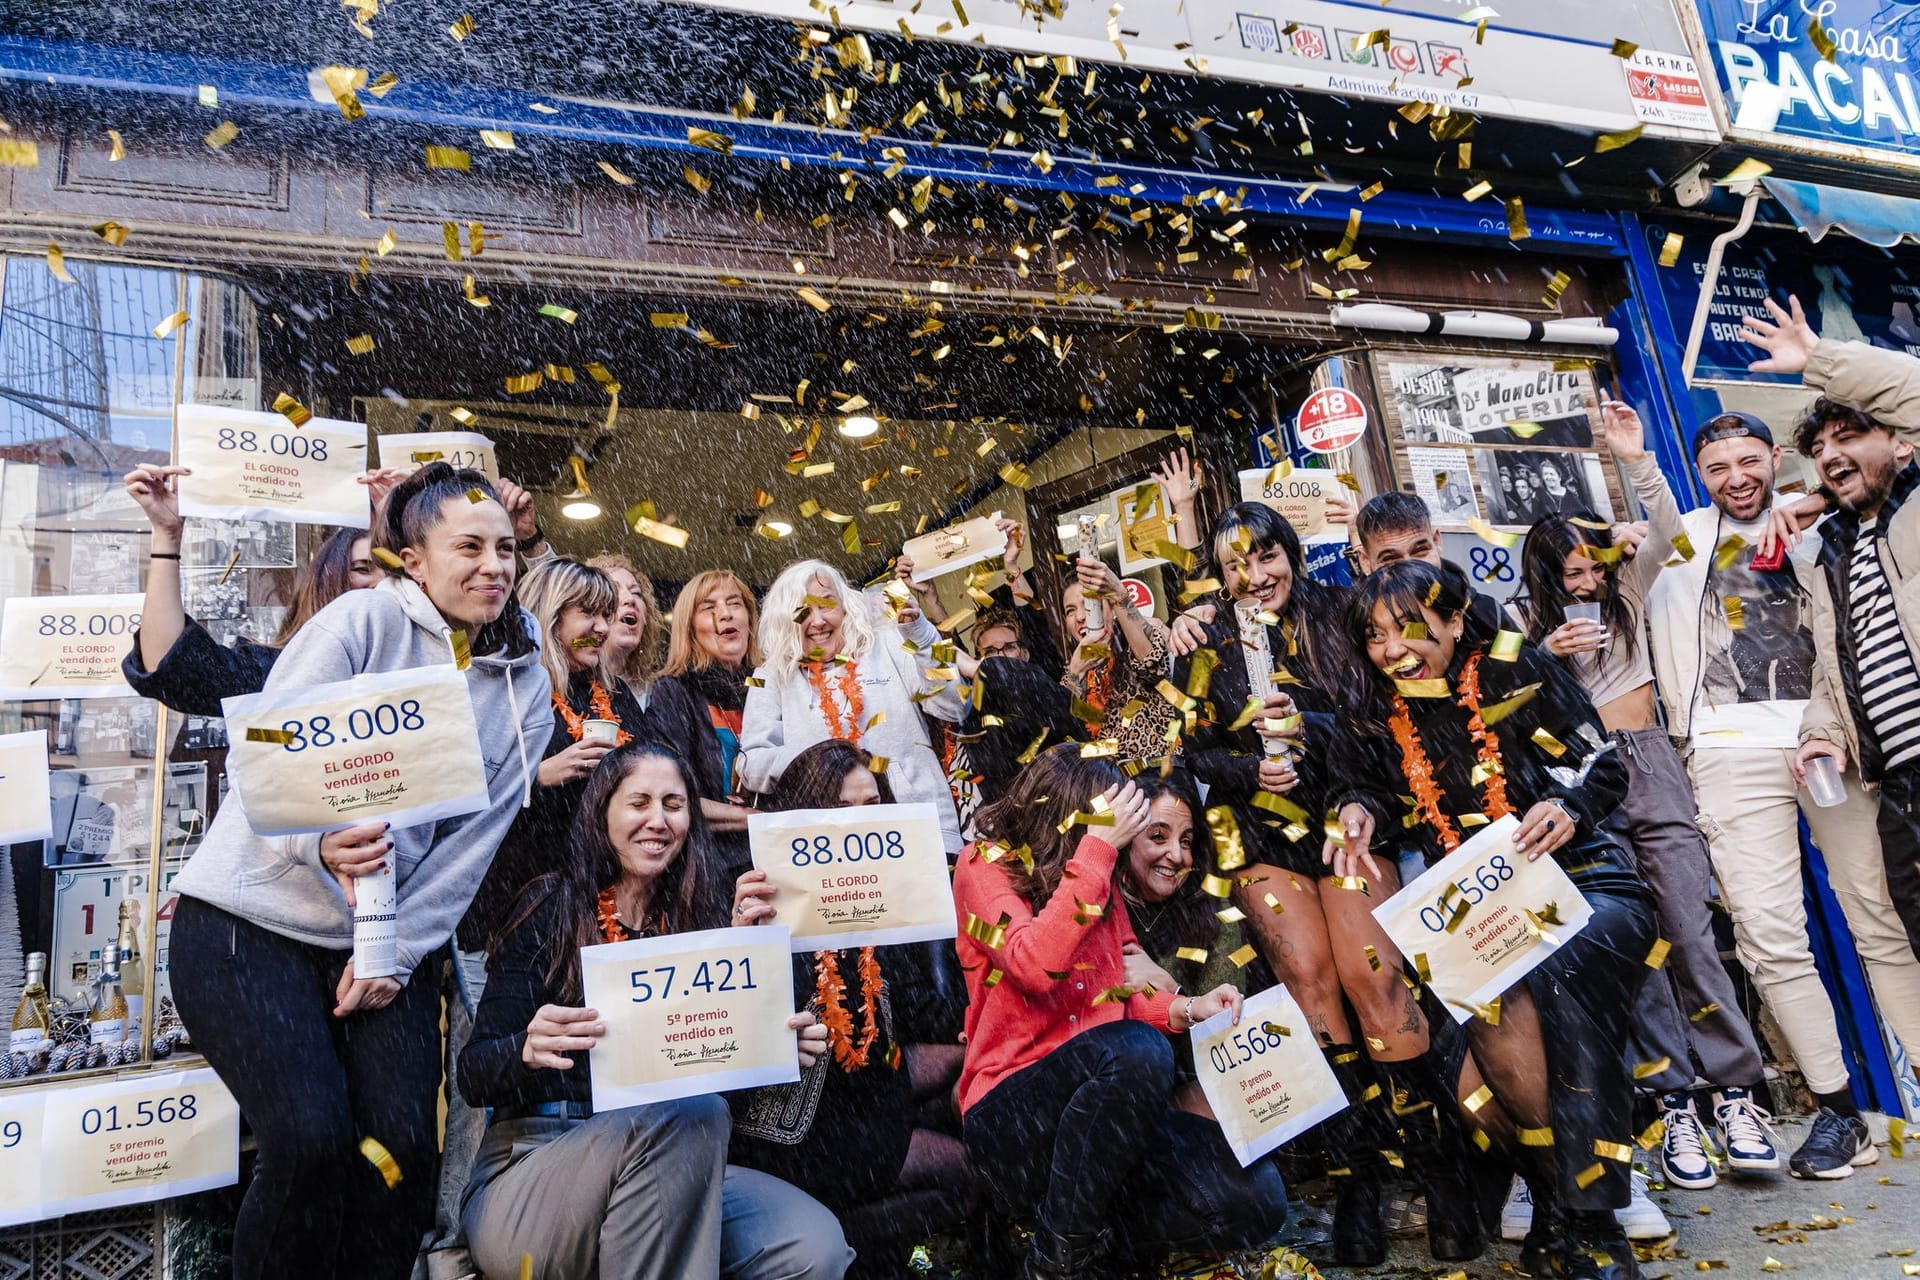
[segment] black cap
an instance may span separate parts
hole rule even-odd
[[[1716,416],[1698,428],[1693,436],[1692,451],[1696,459],[1707,444],[1728,439],[1753,438],[1771,447],[1776,443],[1770,429],[1759,417],[1746,412],[1730,411]]]

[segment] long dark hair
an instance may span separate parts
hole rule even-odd
[[[661,935],[719,927],[725,923],[723,861],[700,809],[701,790],[691,765],[671,747],[642,738],[617,749],[603,759],[588,779],[572,824],[564,867],[531,880],[522,890],[501,931],[488,945],[490,954],[544,902],[555,899],[560,925],[547,941],[546,986],[569,1002],[581,997],[578,948],[603,942],[597,916],[599,895],[620,879],[620,860],[607,831],[607,811],[624,780],[646,759],[666,760],[675,768],[688,795],[689,830],[681,852],[663,871],[651,894],[649,924]]]
[[[1059,829],[1072,814],[1090,812],[1092,799],[1123,780],[1118,767],[1102,757],[1083,758],[1079,744],[1061,744],[1045,750],[1018,776],[1003,797],[976,813],[975,829],[981,839],[1030,852],[1034,864],[1030,874],[1016,858],[1001,861],[1012,886],[1037,912],[1051,897],[1063,877],[1065,866],[1084,833],[1100,834],[1102,828],[1069,827],[1064,833]]]
[[[351,589],[352,548],[359,539],[370,536],[368,532],[349,528],[334,529],[322,542],[306,566],[296,577],[291,604],[272,643],[272,647],[283,648],[309,619],[332,601]]]
[[[1300,537],[1284,517],[1263,502],[1244,502],[1229,508],[1213,526],[1211,544],[1216,574],[1224,584],[1228,555],[1246,555],[1281,548],[1291,567],[1292,585],[1280,614],[1280,629],[1295,643],[1305,662],[1309,684],[1330,694],[1342,688],[1355,659],[1338,625],[1327,625],[1338,618],[1343,604],[1343,591],[1309,578]]]
[[[1449,679],[1474,649],[1482,649],[1493,638],[1473,623],[1468,607],[1473,591],[1464,576],[1455,570],[1440,570],[1421,560],[1394,561],[1367,576],[1350,595],[1345,620],[1346,639],[1358,656],[1346,685],[1345,710],[1356,719],[1361,729],[1387,734],[1390,694],[1394,692],[1391,679],[1367,658],[1367,637],[1375,611],[1383,603],[1401,625],[1426,624],[1425,609],[1430,609],[1446,620],[1460,615],[1466,620],[1448,672]]]
[[[452,500],[468,501],[474,491],[496,502],[500,501],[491,481],[480,470],[456,469],[444,462],[431,462],[400,482],[388,497],[376,529],[374,545],[393,552],[405,547],[423,548],[428,532],[443,520],[442,507]],[[519,657],[533,650],[533,641],[524,625],[516,598],[509,593],[509,603],[500,616],[469,637],[471,653]],[[401,577],[405,571],[390,564],[385,566],[390,574]]]
[[[1144,771],[1133,780],[1149,804],[1168,795],[1185,805],[1193,821],[1192,864],[1189,874],[1170,898],[1152,908],[1130,891],[1130,853],[1123,849],[1119,869],[1121,889],[1128,903],[1130,919],[1142,947],[1159,962],[1182,947],[1206,947],[1217,932],[1216,912],[1220,904],[1201,889],[1204,878],[1217,871],[1217,853],[1195,785],[1184,769],[1175,768],[1165,779],[1152,770]]]
[[[1600,550],[1614,548],[1611,527],[1590,511],[1571,517],[1547,516],[1532,526],[1521,551],[1523,595],[1516,603],[1523,609],[1529,639],[1539,644],[1566,621],[1565,607],[1576,602],[1564,586],[1563,574],[1567,560],[1584,546]],[[1615,587],[1620,562],[1597,561],[1602,565],[1606,588],[1601,600],[1603,618],[1613,642],[1623,644],[1628,655],[1635,653],[1640,640],[1640,621],[1631,605]]]
[[[828,738],[803,750],[788,765],[768,798],[768,807],[777,811],[834,808],[841,807],[841,793],[846,777],[857,769],[872,770],[873,756],[866,750],[844,740]],[[894,793],[886,773],[874,773],[881,803],[895,803]]]

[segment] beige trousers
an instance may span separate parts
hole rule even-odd
[[[1803,893],[1797,818],[1803,812],[1826,865],[1830,884],[1844,913],[1881,1014],[1911,1053],[1920,1053],[1920,966],[1890,899],[1876,825],[1877,799],[1864,790],[1855,771],[1848,771],[1846,803],[1832,808],[1816,807],[1792,778],[1790,749],[1709,749],[1691,751],[1688,762],[1720,894],[1734,921],[1736,951],[1782,1031],[1810,1090],[1836,1093],[1849,1083],[1834,1012],[1811,952]]]

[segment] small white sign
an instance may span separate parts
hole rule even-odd
[[[210,1068],[179,1072],[134,1075],[92,1086],[78,1085],[46,1090],[40,1147],[41,1217],[51,1217],[158,1200],[234,1184],[238,1175],[239,1110],[235,1099]]]
[[[184,516],[319,524],[364,529],[370,524],[369,491],[356,478],[367,469],[367,428],[362,424],[314,417],[298,427],[281,414],[182,404],[178,417],[178,459],[191,473],[178,481],[180,511]]]
[[[1247,999],[1238,1025],[1224,1011],[1191,1029],[1194,1064],[1201,1086],[1229,1144],[1244,1167],[1350,1104],[1320,1049],[1301,1009],[1284,986],[1276,986]]]
[[[434,432],[378,436],[379,461],[382,468],[398,469],[411,473],[433,462],[442,461],[458,469],[481,470],[491,482],[499,479],[495,445],[489,438],[473,432]]]
[[[7,598],[0,619],[0,701],[19,701],[127,697],[134,696],[120,669],[138,625],[145,597],[138,593],[127,594],[20,597]]]

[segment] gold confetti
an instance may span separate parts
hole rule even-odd
[[[464,171],[471,171],[471,156],[466,150],[456,147],[428,145],[424,148],[425,162],[429,169],[442,169]]]
[[[1491,193],[1493,189],[1490,182],[1483,180],[1476,183],[1462,192],[1463,199],[1469,202],[1473,202]]]
[[[449,35],[457,42],[463,41],[475,29],[476,23],[472,16],[464,14],[448,26]]]
[[[1744,538],[1737,534],[1731,534],[1716,547],[1713,559],[1713,565],[1716,571],[1724,572],[1733,565],[1740,552],[1749,545]]]
[[[1665,1119],[1657,1118],[1649,1124],[1635,1140],[1637,1145],[1644,1151],[1650,1151],[1662,1142],[1665,1131]]]
[[[49,242],[46,253],[46,259],[50,271],[58,279],[67,285],[76,283],[65,265],[64,254],[57,244]]]
[[[734,145],[731,138],[707,129],[689,126],[686,131],[687,141],[692,145],[723,154],[730,154]]]
[[[124,160],[127,153],[122,136],[118,130],[108,128],[106,132],[110,142],[109,162],[118,162]]]
[[[249,727],[246,732],[246,740],[250,742],[261,742],[282,745],[293,742],[294,735],[292,731],[284,729]]]
[[[1554,1145],[1554,1136],[1551,1127],[1531,1128],[1516,1126],[1517,1137],[1521,1145],[1532,1147],[1550,1147]]]
[[[392,1155],[383,1145],[371,1136],[362,1137],[359,1147],[362,1154],[381,1174],[389,1190],[397,1186],[403,1177],[402,1171]]]
[[[1247,858],[1239,826],[1231,809],[1226,806],[1211,806],[1205,810],[1205,820],[1215,845],[1217,863],[1220,869],[1229,871],[1239,869],[1246,864]]]
[[[240,132],[239,127],[229,119],[220,123],[204,137],[203,142],[211,149],[218,150],[229,144]]]
[[[1417,680],[1394,680],[1394,685],[1401,696],[1412,698],[1445,698],[1450,696],[1452,691],[1450,686],[1444,678],[1429,678]]]
[[[1672,1064],[1671,1057],[1663,1056],[1658,1059],[1652,1061],[1635,1064],[1632,1069],[1632,1073],[1635,1080],[1643,1080],[1661,1074],[1671,1068]]]
[[[810,286],[802,286],[796,291],[800,299],[819,312],[824,313],[831,309],[831,303]]]
[[[1657,937],[1644,961],[1646,966],[1657,971],[1663,967],[1671,950],[1671,944],[1667,939]]]
[[[1492,1100],[1493,1096],[1491,1089],[1484,1084],[1465,1099],[1463,1105],[1470,1114],[1477,1114],[1483,1106]]]
[[[516,150],[514,135],[510,130],[492,129],[483,129],[478,132],[484,146],[496,150]]]
[[[636,534],[678,549],[684,549],[688,543],[690,534],[688,530],[658,521],[645,513],[652,508],[650,503],[640,503],[629,509],[626,514],[627,522]]]
[[[1733,170],[1721,178],[1714,180],[1714,185],[1729,186],[1753,182],[1773,171],[1771,166],[1757,159],[1750,157],[1742,160]]]
[[[1258,954],[1256,948],[1251,944],[1246,944],[1229,954],[1229,958],[1237,968],[1244,968],[1256,958]]]
[[[374,558],[386,567],[395,571],[400,571],[404,569],[404,563],[399,556],[387,548],[377,546],[372,548],[372,554]]]
[[[362,334],[346,339],[345,344],[346,348],[352,355],[368,355],[375,349],[375,340],[371,334]]]
[[[1536,728],[1531,736],[1531,740],[1553,757],[1558,758],[1566,754],[1567,748],[1552,735],[1543,725]]]
[[[1835,61],[1835,56],[1838,51],[1837,43],[1832,35],[1822,24],[1819,17],[1815,15],[1810,18],[1808,37],[1819,53],[1821,61],[1830,63]]]
[[[705,194],[711,187],[713,181],[690,166],[683,166],[682,177],[697,193]]]
[[[1520,197],[1510,197],[1505,202],[1505,213],[1509,239],[1515,241],[1529,238],[1531,233],[1527,223],[1523,202]]]
[[[189,321],[189,314],[185,310],[177,311],[160,322],[152,331],[155,338],[164,339]]]
[[[1612,56],[1624,60],[1632,58],[1639,48],[1638,43],[1617,37],[1612,43],[1611,50]]]
[[[1179,947],[1175,953],[1177,958],[1188,962],[1205,965],[1209,957],[1209,952],[1206,948],[1188,947]]]
[[[1732,630],[1744,630],[1744,603],[1741,597],[1735,596],[1727,596],[1722,599],[1727,625]]]
[[[625,174],[608,162],[600,159],[596,164],[604,174],[616,183],[622,186],[634,186],[638,180]]]
[[[1487,653],[1490,659],[1510,663],[1517,661],[1520,655],[1524,636],[1519,632],[1502,630],[1498,632]]]
[[[1658,265],[1663,268],[1672,268],[1677,264],[1684,244],[1684,238],[1680,234],[1671,233],[1666,236],[1658,257]]]
[[[1594,150],[1596,154],[1603,154],[1623,148],[1638,140],[1643,134],[1645,126],[1643,122],[1628,129],[1600,134],[1596,139]]]
[[[92,228],[93,232],[107,243],[116,247],[124,244],[131,233],[129,228],[115,221],[107,221]]]
[[[29,168],[37,167],[39,160],[37,143],[29,140],[11,139],[0,139],[0,167]]]
[[[276,395],[271,406],[274,411],[286,417],[294,427],[304,426],[313,416],[312,412],[298,400],[289,394],[283,392]]]
[[[1475,535],[1495,545],[1507,550],[1512,550],[1519,546],[1522,539],[1521,535],[1498,530],[1484,520],[1477,517],[1469,520],[1468,527]]]
[[[543,371],[536,370],[529,373],[504,377],[505,390],[510,394],[527,394],[539,388],[545,381]]]
[[[1711,1002],[1689,1015],[1689,1022],[1697,1023],[1714,1013],[1720,1010],[1721,1006],[1716,1002]]]
[[[1234,886],[1232,881],[1213,874],[1207,874],[1202,879],[1201,886],[1204,892],[1211,896],[1224,900],[1230,898]]]
[[[1889,1147],[1890,1153],[1896,1159],[1904,1159],[1904,1140],[1907,1127],[1907,1122],[1903,1118],[1895,1117],[1889,1119],[1888,1124]]]
[[[1361,876],[1337,876],[1328,878],[1329,882],[1336,888],[1348,891],[1357,892],[1365,896],[1370,896],[1370,888],[1367,879]]]

